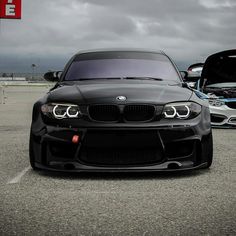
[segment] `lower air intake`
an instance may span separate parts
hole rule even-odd
[[[226,118],[225,116],[211,114],[211,122],[215,123],[219,123],[223,122]]]
[[[93,149],[87,149],[83,150],[80,160],[88,164],[96,165],[109,166],[125,166],[125,165],[129,166],[136,165],[134,166],[142,165],[146,165],[160,162],[162,160],[162,156],[160,152],[157,151],[157,149],[103,149],[95,148]]]
[[[156,163],[160,163],[163,159],[163,151],[158,134],[155,130],[119,130],[93,130],[87,131],[83,141],[79,158],[83,163],[92,165],[113,166],[122,166],[126,165],[130,166],[145,165]]]

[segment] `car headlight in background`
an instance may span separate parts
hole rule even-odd
[[[42,104],[41,110],[43,114],[49,117],[58,119],[73,118],[77,118],[81,116],[81,112],[78,105],[68,104],[44,104],[43,106]]]
[[[163,114],[164,118],[169,119],[191,119],[195,117],[200,114],[201,110],[201,105],[198,104],[193,102],[180,102],[176,103],[172,103],[165,105],[163,112]]]
[[[217,99],[210,99],[208,100],[210,105],[212,106],[219,107],[225,105],[225,102]]]

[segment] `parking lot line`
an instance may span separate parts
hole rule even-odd
[[[14,184],[20,182],[21,179],[27,172],[28,171],[32,168],[29,166],[24,169],[12,179],[8,181],[8,184]]]

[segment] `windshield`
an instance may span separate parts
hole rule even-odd
[[[78,57],[71,65],[66,75],[65,80],[69,81],[72,80],[98,79],[127,78],[131,79],[140,78],[158,78],[163,80],[180,81],[179,77],[174,67],[170,61],[167,57],[161,54],[157,54],[147,53],[143,56],[143,54],[127,53],[124,54],[120,53],[106,56],[106,52],[99,57],[96,55],[93,57]],[[148,54],[151,54],[150,58]]]

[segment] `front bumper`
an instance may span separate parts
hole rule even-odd
[[[54,122],[46,122],[35,105],[33,112],[33,116],[31,128],[30,152],[33,157],[34,166],[42,169],[59,171],[74,172],[115,172],[178,171],[202,168],[207,166],[208,157],[207,155],[211,136],[210,115],[209,109],[203,106],[201,114],[195,118],[190,120],[166,120],[164,119],[153,122],[139,123],[101,123],[91,122],[84,120],[58,120]],[[75,134],[81,138],[77,144],[72,141]]]
[[[227,106],[228,105],[224,105],[220,107],[210,106],[209,105],[211,116],[211,122],[212,126],[219,127],[232,127],[236,128],[236,109],[232,109]]]
[[[145,125],[134,127],[127,127],[123,128],[119,127],[94,128],[90,127],[76,128],[70,128],[50,126],[46,125],[44,128],[37,132],[31,132],[31,143],[35,162],[35,166],[41,169],[50,170],[72,172],[132,172],[171,171],[192,170],[202,168],[207,166],[207,158],[205,154],[208,147],[208,138],[211,133],[211,129],[209,123],[198,117],[192,125],[188,124],[176,125],[161,125],[154,127],[145,127]],[[72,141],[74,135],[80,136],[80,142],[75,144]],[[87,154],[92,150],[94,150],[91,154]],[[116,154],[118,149],[120,153]]]

